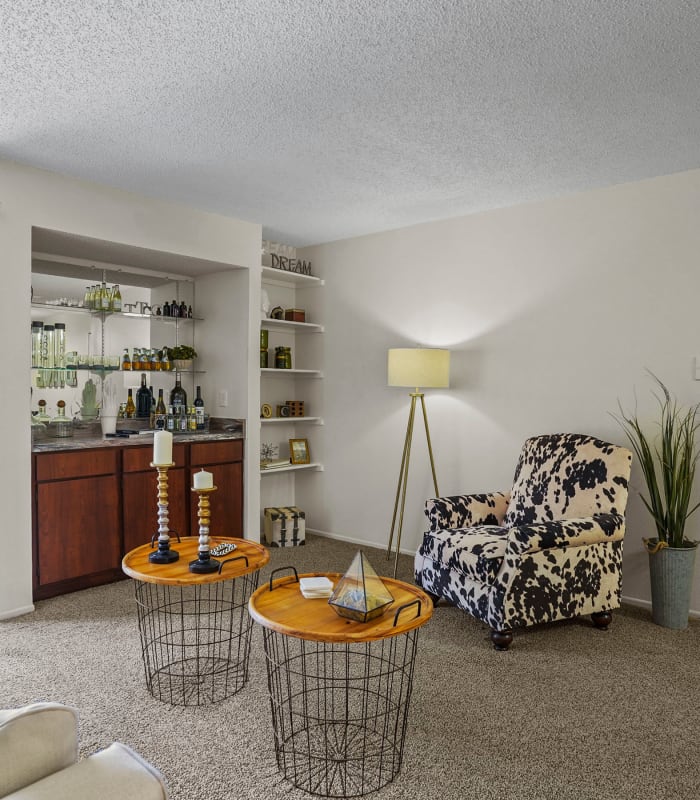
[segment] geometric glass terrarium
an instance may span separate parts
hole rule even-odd
[[[393,598],[375,571],[362,551],[358,551],[348,569],[336,586],[328,602],[339,615],[360,622],[366,622],[379,616],[393,603]]]

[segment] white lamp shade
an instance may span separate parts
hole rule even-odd
[[[445,349],[419,348],[394,348],[388,350],[388,386],[427,388],[449,388],[450,351]]]

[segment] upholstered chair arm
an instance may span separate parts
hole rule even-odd
[[[430,531],[448,530],[481,525],[488,525],[501,526],[510,500],[510,492],[496,492],[490,493],[441,497],[427,500],[425,506],[425,513],[428,519]]]
[[[3,797],[58,771],[76,762],[78,753],[77,726],[77,712],[72,708],[56,703],[38,703],[21,708],[0,711],[0,797]]]
[[[621,515],[605,513],[585,518],[552,521],[512,527],[509,532],[505,557],[554,548],[576,547],[620,540],[625,536],[625,520]]]

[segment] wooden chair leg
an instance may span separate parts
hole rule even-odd
[[[498,630],[492,628],[490,636],[494,646],[494,649],[498,651],[507,651],[513,640],[513,634],[511,629]]]
[[[612,621],[612,613],[609,611],[604,611],[602,612],[595,612],[591,614],[593,625],[600,630],[606,630],[608,626]]]

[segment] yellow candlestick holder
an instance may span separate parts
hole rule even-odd
[[[159,464],[151,463],[150,466],[156,468],[158,473],[157,485],[158,525],[158,533],[153,536],[151,542],[153,547],[157,536],[158,549],[149,555],[150,563],[165,564],[173,563],[179,559],[179,552],[170,549],[168,501],[168,471],[170,467],[174,466],[174,462],[169,464]]]
[[[209,488],[193,488],[192,491],[198,493],[198,517],[199,527],[198,558],[189,564],[189,570],[194,573],[206,574],[219,571],[220,563],[217,559],[211,558],[209,543],[210,505],[209,494],[217,490],[216,485]]]

